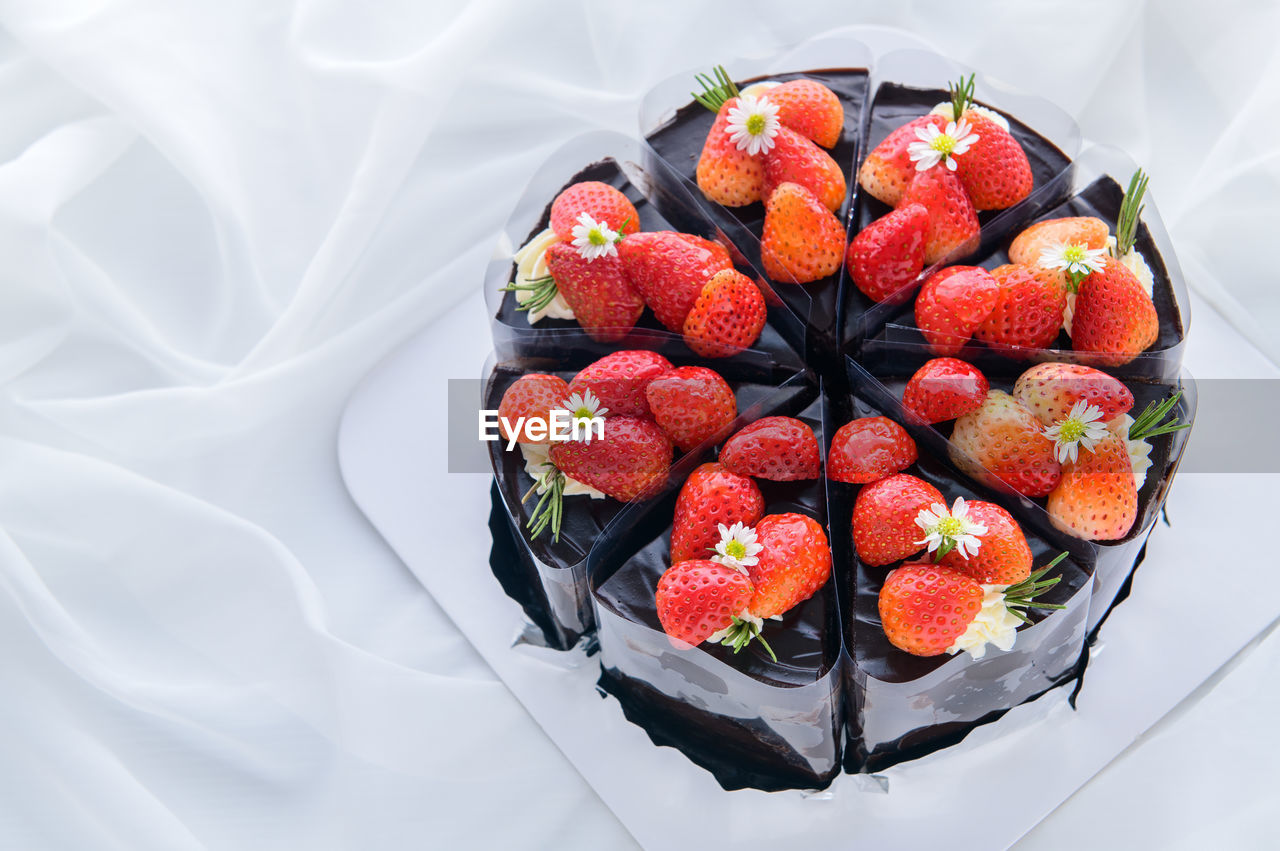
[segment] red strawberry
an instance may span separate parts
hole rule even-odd
[[[1113,433],[1109,433],[1090,450],[1080,449],[1076,463],[1066,462],[1061,480],[1049,495],[1047,508],[1051,521],[1055,527],[1069,534],[1089,540],[1117,540],[1129,533],[1136,519],[1138,498],[1136,485],[1125,441]]]
[[[883,629],[888,640],[896,647],[917,656],[937,656],[949,650],[963,634],[982,609],[984,592],[980,583],[962,573],[949,568],[926,563],[910,563],[890,572],[880,592],[878,606]]]
[[[630,281],[663,325],[674,331],[681,331],[685,319],[705,284],[715,273],[734,267],[723,245],[693,235],[666,231],[636,233],[618,244],[618,253]]]
[[[915,202],[921,204],[929,211],[930,223],[926,236],[924,260],[927,265],[949,258],[957,258],[976,249],[980,230],[975,210],[957,176],[944,165],[939,164],[915,174],[899,202],[901,207]]]
[[[1020,403],[1031,411],[1043,425],[1050,426],[1064,419],[1076,403],[1081,402],[1098,407],[1102,412],[1104,421],[1109,421],[1120,414],[1127,413],[1134,405],[1134,398],[1130,390],[1119,380],[1101,371],[1082,365],[1062,363],[1041,363],[1027,370],[1017,380],[1013,393]]]
[[[568,384],[562,379],[553,375],[530,373],[520,377],[505,390],[498,409],[500,431],[504,439],[509,440],[518,430],[518,441],[522,443],[549,443],[549,434],[535,440],[529,433],[526,425],[515,426],[518,419],[538,418],[548,422],[551,410],[563,408],[565,401],[570,395]],[[513,430],[506,428],[508,422],[512,424]]]
[[[903,559],[921,551],[923,531],[915,521],[920,511],[931,508],[935,504],[944,504],[944,498],[936,487],[914,476],[907,474],[897,474],[862,487],[856,499],[852,519],[854,545],[859,559],[869,566],[881,566]]]
[[[967,515],[969,520],[983,524],[988,531],[978,537],[981,543],[977,553],[966,558],[958,549],[953,549],[939,560],[940,564],[958,571],[983,584],[1013,585],[1029,578],[1032,565],[1032,553],[1020,526],[1004,508],[990,502],[976,500],[967,502]]]
[[[746,609],[754,590],[748,577],[735,569],[707,560],[692,560],[676,563],[663,574],[658,583],[656,594],[657,614],[663,629],[677,647],[700,644],[715,633],[732,625],[735,618]]]
[[[915,413],[930,424],[953,419],[976,409],[985,401],[989,386],[988,380],[976,367],[964,361],[952,358],[936,358],[928,361],[912,376],[905,387],[902,401],[904,408]]]
[[[553,443],[549,454],[551,463],[566,475],[623,502],[648,496],[664,482],[673,454],[671,442],[657,425],[649,420],[631,416],[610,416],[605,423],[603,436],[587,441],[570,441]]]
[[[999,299],[999,288],[991,273],[981,267],[967,266],[951,266],[934,273],[925,280],[915,304],[916,321],[934,354],[955,355],[966,345],[976,329],[985,321]]]
[[[1072,325],[1072,346],[1077,351],[1104,353],[1108,356],[1099,359],[1101,363],[1114,366],[1125,364],[1156,342],[1159,330],[1158,316],[1152,300],[1130,270],[1118,261],[1107,256],[1103,271],[1090,273],[1080,285]]]
[[[999,297],[995,307],[978,328],[975,336],[990,344],[1030,348],[1042,348],[1051,344],[1061,329],[1067,296],[1054,273],[1044,268],[1007,264],[994,269],[991,273],[999,285]]]
[[[942,130],[947,126],[947,119],[941,115],[928,114],[914,119],[893,132],[870,152],[860,168],[858,178],[861,186],[875,198],[891,206],[897,207],[916,174],[916,165],[910,158],[907,147],[918,140],[916,129],[931,124]]]
[[[1011,134],[989,119],[969,109],[964,115],[964,119],[979,137],[964,154],[956,157],[957,172],[976,210],[1004,209],[1026,198],[1033,189],[1033,178],[1030,165],[1023,148]]]
[[[721,539],[719,525],[730,527],[739,522],[753,527],[764,514],[764,499],[754,480],[729,471],[719,463],[706,463],[694,470],[681,489],[675,505],[671,541],[671,559],[673,563],[710,556]]]
[[[1044,435],[1042,426],[1032,413],[1003,391],[991,390],[980,407],[958,418],[953,429],[949,452],[954,463],[969,476],[990,487],[1034,497],[1046,496],[1056,486],[1061,475],[1061,467],[1055,456],[1054,443]]]
[[[868,483],[901,471],[915,462],[918,456],[917,448],[913,440],[899,424],[883,416],[874,416],[855,419],[841,427],[834,436],[828,457],[828,477],[834,480],[858,484]]]
[[[812,596],[827,580],[830,575],[832,562],[828,540],[821,524],[807,516],[795,513],[765,515],[755,526],[757,541],[763,548],[755,565],[749,565],[747,571],[755,590],[749,606],[751,613],[759,619],[782,614]]]
[[[640,230],[639,217],[633,204],[620,190],[608,184],[597,181],[584,181],[572,185],[563,190],[551,204],[550,223],[557,236],[565,242],[573,239],[572,230],[578,223],[578,219],[584,211],[594,220],[622,234],[633,234]]]
[[[804,136],[782,126],[774,138],[774,146],[766,157],[765,170],[765,198],[769,197],[780,184],[789,182],[806,186],[830,210],[834,212],[843,204],[846,192],[845,178],[839,166],[828,153]]]
[[[681,450],[689,451],[705,441],[726,437],[737,412],[735,397],[731,388],[719,374],[709,368],[689,366],[672,369],[659,375],[648,383],[645,392],[649,407],[656,422]]]
[[[840,268],[845,248],[845,231],[840,222],[808,188],[795,183],[781,183],[768,198],[761,242],[761,256],[765,271],[772,279],[781,282],[807,283],[832,275]]]
[[[737,354],[755,343],[765,325],[767,310],[763,296],[755,283],[749,278],[733,269],[727,269],[716,274],[705,284],[684,321],[683,330],[684,341],[695,353],[708,358],[728,357]]]
[[[782,125],[799,133],[826,148],[831,148],[838,142],[843,132],[844,110],[838,96],[826,86],[814,80],[800,79],[785,82],[768,90],[762,95],[779,107],[778,118]]]
[[[650,417],[651,413],[646,396],[646,387],[652,379],[672,368],[672,364],[662,355],[646,350],[624,350],[612,353],[592,363],[577,373],[569,384],[570,393],[580,393],[590,390],[608,410],[608,416],[624,415]]]
[[[846,256],[846,266],[854,282],[863,293],[876,302],[883,301],[913,283],[923,269],[925,236],[929,225],[928,209],[918,204],[909,204],[892,211],[864,228],[850,243]]]
[[[1061,245],[1079,245],[1089,249],[1098,249],[1106,247],[1110,229],[1105,222],[1095,217],[1067,217],[1047,220],[1036,223],[1023,230],[1013,241],[1008,252],[1010,263],[1037,266],[1043,250]],[[1060,281],[1065,286],[1066,278],[1063,272]]]
[[[744,150],[739,150],[726,131],[729,123],[728,112],[738,105],[738,98],[732,96],[721,105],[704,144],[696,169],[697,185],[708,199],[729,207],[744,206],[764,198],[765,171],[764,156],[752,156]]]
[[[819,445],[813,431],[806,423],[794,418],[782,416],[770,416],[758,420],[742,428],[725,443],[718,459],[725,467],[737,473],[775,481],[787,481],[819,478],[821,470]]]
[[[631,331],[644,309],[644,301],[629,281],[619,257],[607,255],[585,260],[570,243],[556,243],[549,247],[544,256],[557,287],[574,313],[580,325],[592,339],[602,342],[616,342]]]

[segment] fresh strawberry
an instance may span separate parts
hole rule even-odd
[[[585,212],[595,221],[606,225],[611,229],[622,234],[633,234],[640,230],[639,217],[633,204],[620,190],[608,184],[597,181],[583,181],[567,187],[551,203],[550,224],[559,239],[567,242],[573,239],[573,228],[579,224],[578,219]]]
[[[921,528],[915,521],[920,512],[945,501],[936,487],[914,476],[907,474],[897,474],[877,481],[862,488],[856,499],[852,518],[853,538],[858,558],[867,565],[880,566],[904,559],[923,549]]]
[[[820,449],[814,432],[805,422],[781,415],[762,418],[744,427],[725,442],[718,459],[725,467],[739,474],[776,481],[787,481],[819,478],[821,472]]]
[[[1053,526],[1065,532],[1089,540],[1117,540],[1129,533],[1136,519],[1138,499],[1137,489],[1125,440],[1109,431],[1091,450],[1079,450],[1077,461],[1065,463],[1062,477],[1056,488],[1049,494],[1047,509]]]
[[[765,172],[765,197],[768,198],[779,185],[790,182],[806,186],[833,213],[843,204],[846,192],[846,182],[840,167],[828,153],[804,136],[785,127],[781,127],[774,139],[774,147],[766,157]]]
[[[670,551],[672,563],[710,557],[721,540],[719,525],[730,527],[740,522],[747,526],[754,526],[764,514],[765,503],[759,488],[753,479],[731,472],[719,463],[706,463],[694,470],[682,487],[675,505]]]
[[[1117,260],[1107,257],[1102,271],[1090,273],[1080,285],[1072,323],[1072,345],[1076,351],[1102,353],[1106,355],[1098,360],[1106,365],[1116,366],[1126,364],[1155,343],[1159,330],[1159,321],[1153,301],[1131,271]]]
[[[734,268],[726,248],[721,244],[692,235],[667,231],[637,233],[619,243],[617,249],[628,278],[661,323],[673,331],[681,331],[685,319],[705,284],[716,272]]]
[[[663,629],[677,647],[700,644],[715,633],[732,625],[735,618],[746,609],[754,592],[750,579],[738,570],[707,560],[689,560],[676,563],[661,576],[656,589],[657,614]]]
[[[632,416],[609,416],[601,436],[588,441],[566,441],[553,443],[549,454],[551,463],[566,475],[623,502],[649,495],[664,482],[673,456],[672,443],[658,426],[650,420]]]
[[[970,477],[997,490],[1012,491],[1031,497],[1046,496],[1056,485],[1061,475],[1061,467],[1055,455],[1054,442],[1045,436],[1039,420],[1008,393],[992,389],[980,407],[957,418],[948,450],[953,462]]]
[[[868,483],[902,471],[916,461],[918,454],[915,442],[899,424],[883,416],[857,418],[838,429],[832,441],[828,458],[828,477],[834,480],[858,484]]]
[[[807,283],[832,275],[840,268],[845,248],[845,231],[840,222],[807,187],[794,183],[782,183],[773,190],[766,203],[766,212],[761,242],[761,255],[765,271],[773,280],[781,282]]]
[[[950,568],[927,563],[908,563],[889,573],[879,594],[878,609],[886,637],[896,647],[916,656],[935,656],[947,652],[965,632],[981,611],[985,594],[981,584],[968,576]]]
[[[865,228],[850,242],[846,256],[846,266],[856,286],[873,301],[881,302],[913,283],[923,269],[925,237],[929,226],[929,211],[920,204],[908,204],[888,213]]]
[[[739,98],[731,97],[719,106],[716,118],[704,143],[696,169],[697,185],[708,199],[728,207],[744,206],[764,198],[765,172],[764,156],[751,154],[739,149],[729,134],[729,111],[738,105]]]
[[[994,345],[1028,348],[1042,348],[1051,344],[1061,328],[1067,295],[1051,270],[1014,264],[1006,264],[992,270],[991,274],[999,285],[999,299],[989,315],[974,332],[978,339]]]
[[[644,300],[630,283],[620,260],[615,254],[586,259],[569,243],[556,243],[549,247],[544,256],[552,278],[582,327],[591,338],[600,342],[617,342],[631,331],[644,309]]]
[[[956,355],[968,343],[975,330],[987,319],[999,299],[999,287],[991,273],[981,267],[967,266],[951,266],[934,273],[925,280],[915,303],[916,322],[929,344],[930,350],[939,355]]]
[[[947,126],[947,119],[941,115],[928,114],[912,120],[891,133],[869,153],[859,170],[858,178],[862,187],[875,198],[891,206],[897,207],[916,174],[916,164],[910,158],[907,147],[918,140],[916,129],[931,125],[941,130]]]
[[[609,416],[624,415],[646,417],[652,416],[646,397],[646,387],[651,380],[672,368],[672,364],[662,355],[646,350],[624,350],[612,353],[592,363],[577,373],[569,384],[569,393],[581,393],[590,390],[609,411]]]
[[[1047,220],[1036,223],[1023,230],[1013,241],[1008,251],[1010,263],[1037,266],[1042,253],[1047,249],[1065,245],[1076,245],[1091,249],[1101,249],[1107,246],[1109,231],[1106,222],[1094,217],[1067,217]],[[1061,281],[1066,284],[1065,275]]]
[[[915,203],[921,204],[929,211],[930,223],[926,236],[924,258],[925,264],[932,264],[948,258],[955,259],[976,249],[980,230],[975,210],[956,174],[940,164],[914,174],[900,201],[900,206]]]
[[[764,298],[757,285],[749,278],[733,269],[727,269],[716,274],[705,284],[685,319],[682,331],[685,344],[700,356],[711,358],[730,357],[753,345],[759,337],[767,319],[767,310]]]
[[[831,148],[838,142],[843,132],[844,120],[844,110],[839,98],[831,89],[819,82],[809,79],[799,79],[785,82],[768,90],[764,96],[779,107],[778,118],[782,125],[805,136],[825,148]]]
[[[505,390],[498,408],[499,429],[504,439],[510,440],[515,433],[519,443],[548,443],[550,439],[549,433],[536,440],[528,432],[527,425],[521,424],[516,432],[509,430],[505,424],[510,422],[515,429],[517,420],[535,418],[548,421],[552,410],[563,408],[570,394],[568,384],[562,379],[553,375],[530,373],[520,377]]]
[[[754,565],[748,565],[747,570],[755,591],[749,606],[750,612],[757,618],[767,618],[784,613],[813,595],[829,579],[832,563],[828,540],[821,524],[807,516],[795,513],[765,515],[755,526],[757,541],[763,548]]]
[[[1134,405],[1134,398],[1130,390],[1119,380],[1099,370],[1082,365],[1063,363],[1041,363],[1027,370],[1017,380],[1013,393],[1020,403],[1031,411],[1043,425],[1051,426],[1067,417],[1073,406],[1082,401],[1101,410],[1103,420],[1109,421],[1120,414],[1127,413]]]
[[[671,369],[648,382],[645,392],[649,407],[656,422],[681,450],[688,451],[708,440],[719,440],[727,435],[737,413],[736,400],[732,390],[722,377],[713,370],[703,367],[690,366]]]
[[[964,361],[952,358],[935,358],[926,362],[908,381],[902,399],[903,406],[931,424],[954,419],[980,407],[985,400],[989,389],[988,379],[975,367]]]
[[[1013,585],[1029,578],[1033,561],[1031,550],[1019,525],[1005,509],[993,503],[977,500],[966,502],[968,520],[986,526],[986,532],[978,536],[980,545],[977,553],[967,557],[957,549],[953,549],[938,560],[941,565],[952,568],[984,584]]]
[[[1012,135],[994,122],[972,109],[964,113],[964,120],[978,138],[964,154],[956,157],[957,173],[976,210],[1004,209],[1026,198],[1033,188],[1033,176],[1025,151]]]

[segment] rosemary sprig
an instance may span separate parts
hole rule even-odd
[[[1135,242],[1137,226],[1144,207],[1142,201],[1150,178],[1139,168],[1132,176],[1121,205],[1117,221],[1115,255],[1117,259],[1121,258],[1131,250]]]
[[[735,616],[732,619],[732,624],[721,643],[732,648],[735,654],[753,640],[758,640],[775,663],[777,658],[773,650],[761,633],[761,629],[751,622]]]
[[[1129,440],[1142,440],[1167,434],[1191,427],[1189,423],[1178,423],[1176,415],[1169,417],[1170,413],[1177,404],[1182,394],[1180,389],[1167,399],[1159,403],[1152,401],[1134,421],[1129,430]]]
[[[1005,589],[1004,603],[1007,609],[1024,623],[1031,622],[1024,612],[1026,608],[1049,609],[1064,609],[1065,605],[1033,602],[1035,598],[1057,584],[1061,579],[1060,575],[1047,580],[1041,578],[1068,556],[1068,552],[1062,552],[1046,566],[1030,574],[1028,578]]]
[[[534,491],[543,490],[542,496],[531,513],[527,525],[531,539],[536,539],[549,525],[553,535],[553,541],[558,543],[562,517],[563,494],[565,485],[565,474],[557,468],[551,465],[540,475],[536,483],[526,492],[521,501],[526,503]]]
[[[713,72],[715,79],[705,74],[699,74],[695,77],[703,88],[703,93],[691,92],[691,96],[699,103],[712,112],[717,113],[724,102],[739,95],[739,90],[723,66],[716,66]]]
[[[970,74],[968,78],[962,77],[954,83],[949,83],[948,88],[951,98],[953,109],[954,121],[960,121],[964,113],[973,102],[973,97],[975,89],[975,74]]]
[[[498,291],[503,292],[526,292],[530,293],[529,297],[517,305],[516,311],[531,311],[535,312],[545,308],[553,301],[558,293],[558,288],[553,278],[549,275],[518,285],[513,281]]]

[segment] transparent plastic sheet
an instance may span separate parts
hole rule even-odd
[[[1031,625],[1020,628],[1014,649],[1004,652],[991,648],[982,660],[974,660],[964,653],[955,656],[917,657],[893,647],[884,635],[878,612],[879,589],[892,566],[874,567],[861,563],[852,545],[852,507],[861,486],[830,481],[830,514],[845,610],[843,619],[849,656],[845,671],[849,710],[849,744],[844,758],[847,771],[872,772],[958,743],[978,725],[995,720],[1007,710],[1079,675],[1093,584],[1092,563],[1068,557],[1055,570],[1063,579],[1041,599],[1066,606],[1063,611],[1030,610]],[[1022,524],[1037,565],[1044,565],[1064,549],[1058,541],[1037,535],[1013,505],[996,498],[953,468],[946,459],[944,444],[918,440],[920,458],[906,471],[938,487],[949,504],[958,496],[1002,502]],[[848,392],[828,398],[833,426],[862,416],[886,416],[912,431],[912,422],[895,397],[855,363],[850,360]]]
[[[672,746],[712,773],[724,788],[825,788],[840,770],[842,691],[840,609],[834,577],[814,596],[782,616],[781,622],[767,621],[764,633],[779,660],[772,661],[757,641],[738,654],[717,644],[677,650],[657,621],[654,594],[658,580],[669,564],[668,547],[675,500],[685,477],[677,477],[652,511],[629,510],[610,527],[592,552],[589,567],[603,671],[600,685],[620,701],[628,719],[645,729],[655,744]],[[760,482],[768,514],[797,511],[827,522],[824,481]],[[811,384],[807,395],[791,394],[774,399],[767,412],[797,416],[811,425],[825,448],[826,437],[821,418],[822,403]]]
[[[509,596],[520,603],[550,648],[569,650],[595,627],[587,579],[587,558],[606,528],[631,505],[646,511],[655,500],[638,500],[626,504],[610,498],[596,499],[580,495],[565,497],[560,540],[553,541],[549,530],[532,541],[526,527],[537,496],[524,500],[535,483],[525,470],[525,459],[519,447],[508,450],[505,440],[486,443],[495,478],[495,495],[489,527],[504,533],[500,546],[496,538],[489,565]],[[798,373],[776,386],[777,374],[749,361],[721,373],[734,392],[739,414],[735,428],[759,416],[759,411],[796,392],[806,378]],[[478,401],[483,409],[496,410],[506,389],[520,376],[532,372],[555,374],[567,381],[596,358],[592,354],[580,353],[568,359],[528,358],[486,363],[484,378],[484,398]],[[706,442],[684,454],[677,448],[672,463],[678,468],[687,458],[700,459],[712,446]],[[689,356],[682,360],[691,363],[697,360]]]
[[[762,80],[784,81],[808,77],[826,85],[839,96],[845,111],[845,126],[840,141],[828,151],[844,172],[847,184],[846,199],[836,214],[847,229],[852,204],[850,192],[858,159],[860,134],[867,97],[871,51],[864,43],[847,35],[836,33],[807,41],[775,56],[739,58],[720,63],[739,86]],[[654,151],[673,167],[685,184],[695,186],[693,198],[706,209],[708,216],[734,241],[757,252],[749,258],[760,268],[758,252],[764,217],[764,204],[756,203],[738,208],[727,208],[704,198],[696,188],[696,164],[715,115],[690,97],[699,88],[695,75],[713,71],[711,66],[678,73],[654,87],[643,99],[640,111],[640,131]],[[826,278],[802,285],[789,280],[773,282],[774,291],[797,315],[810,317],[807,340],[809,354],[831,357],[836,347],[842,270]]]
[[[1119,376],[1135,397],[1134,412],[1142,411],[1149,402],[1164,400],[1178,390],[1182,394],[1171,415],[1193,427],[1152,438],[1151,466],[1138,496],[1138,516],[1130,532],[1120,541],[1085,541],[1066,534],[1052,526],[1043,501],[975,484],[989,499],[1005,506],[1014,516],[1072,555],[1079,563],[1089,565],[1096,577],[1087,625],[1091,634],[1107,615],[1140,556],[1140,552],[1159,517],[1194,426],[1198,395],[1193,377],[1184,369],[1178,378],[1159,380]],[[934,356],[921,346],[879,344],[866,351],[861,361],[846,360],[853,385],[865,388],[862,392],[881,406],[899,406],[904,387],[916,370]],[[903,424],[917,441],[952,466],[949,453],[956,450],[949,440],[953,422],[928,425],[904,413]],[[1017,378],[1029,365],[1004,360],[985,373],[992,389],[1011,390]],[[964,454],[975,467],[982,466]]]
[[[1057,204],[1068,195],[1064,175],[1083,144],[1078,127],[1072,118],[1048,100],[1011,89],[963,64],[928,51],[901,50],[887,53],[876,62],[872,76],[873,90],[863,130],[862,158],[896,129],[950,98],[947,85],[971,74],[975,75],[975,103],[997,110],[1009,120],[1011,134],[1020,142],[1032,167],[1034,186],[1031,196],[1005,210],[979,211],[980,243],[974,251],[948,258],[930,268],[965,262],[971,256],[986,256],[1017,223],[1030,220],[1038,206]],[[897,313],[909,294],[876,305],[849,282],[842,304],[843,320],[842,343],[855,348],[862,338],[875,333]],[[857,184],[855,171],[853,194],[854,206],[850,238],[892,209],[863,191]]]
[[[1159,319],[1159,335],[1154,345],[1125,365],[1110,365],[1093,353],[1072,351],[1070,337],[1063,331],[1048,349],[1026,349],[992,346],[973,339],[958,356],[984,369],[998,369],[1000,364],[1021,361],[1065,361],[1108,369],[1118,375],[1162,379],[1176,379],[1181,367],[1190,320],[1190,303],[1186,283],[1158,209],[1155,189],[1149,189],[1144,197],[1144,207],[1137,230],[1135,246],[1151,268],[1154,280],[1153,299]],[[1070,216],[1092,216],[1102,219],[1114,231],[1125,189],[1138,165],[1116,148],[1090,145],[1069,168],[1049,184],[1036,190],[1026,201],[1002,214],[990,227],[995,243],[967,259],[967,264],[992,269],[1009,262],[1007,251],[1015,236],[1037,221]],[[880,343],[927,345],[915,322],[912,295],[905,304],[882,304],[867,314],[867,328],[876,330],[875,336],[862,345],[864,351]]]
[[[531,326],[512,293],[501,291],[515,276],[514,253],[548,225],[552,200],[568,185],[585,180],[597,180],[618,187],[635,204],[642,231],[675,230],[717,241],[728,248],[736,266],[759,284],[764,280],[747,259],[759,249],[742,248],[742,240],[731,240],[708,219],[670,169],[640,142],[614,132],[596,131],[578,136],[552,154],[534,176],[503,229],[485,273],[485,298],[490,317],[495,351],[502,358],[568,358],[587,351],[599,357],[620,349],[652,349],[672,359],[691,355],[680,334],[664,328],[647,307],[637,324],[622,340],[606,344],[591,339],[576,321],[546,318]],[[760,286],[769,304],[769,317],[758,341],[731,359],[711,359],[712,364],[731,360],[792,372],[802,369],[803,332],[807,311],[800,315],[770,299],[768,287]]]

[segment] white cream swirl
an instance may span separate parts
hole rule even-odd
[[[542,476],[549,461],[549,445],[543,444],[529,444],[521,443],[520,447],[525,460],[525,469],[527,474],[536,481]],[[564,496],[585,495],[595,499],[604,499],[606,495],[602,492],[565,474]],[[544,493],[545,488],[540,488],[538,494]]]
[[[515,285],[524,286],[537,279],[546,277],[550,275],[544,256],[547,249],[560,240],[552,229],[547,228],[536,235],[515,253],[513,258],[517,269]],[[550,303],[540,310],[527,312],[527,317],[530,324],[535,324],[545,317],[570,320],[575,319],[575,315],[561,293],[557,293]],[[517,290],[515,294],[518,302],[522,304],[532,296],[529,291]]]
[[[1152,464],[1150,457],[1152,447],[1147,440],[1129,440],[1129,431],[1134,421],[1128,414],[1121,414],[1111,420],[1107,425],[1115,435],[1125,441],[1137,489],[1141,490],[1146,480],[1148,472]]]
[[[996,124],[1007,132],[1010,128],[1008,121],[1002,114],[985,107],[971,104],[965,111],[965,115],[972,112],[986,118]],[[944,116],[950,120],[954,120],[954,107],[951,101],[947,101],[938,104],[931,110],[931,114],[936,114]]]
[[[985,656],[987,645],[990,644],[1005,652],[1013,648],[1016,638],[1016,631],[1022,621],[1011,613],[1004,602],[1007,585],[983,585],[984,597],[981,610],[965,631],[946,652],[954,655],[962,651],[968,652],[972,659],[979,660]]]

